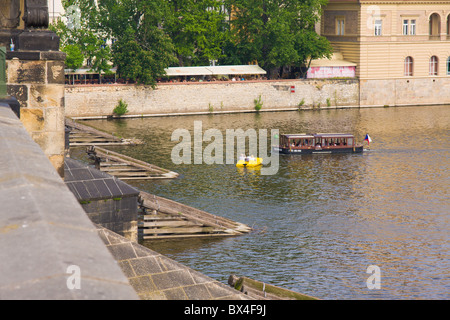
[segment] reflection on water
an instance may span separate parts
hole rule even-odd
[[[448,299],[450,290],[449,263],[449,205],[448,198],[449,176],[449,106],[419,107],[218,115],[133,119],[114,121],[89,121],[88,124],[123,137],[134,137],[145,141],[146,145],[118,147],[114,150],[180,173],[180,178],[168,181],[144,181],[132,182],[136,187],[255,227],[258,232],[234,238],[146,242],[147,246],[208,275],[225,282],[231,273],[243,275],[324,299]],[[174,129],[185,128],[192,132],[194,120],[202,120],[203,129],[216,128],[225,133],[225,129],[279,129],[281,133],[320,132],[346,132],[355,134],[360,143],[368,132],[373,140],[368,151],[362,154],[293,156],[281,156],[279,173],[266,177],[257,170],[240,169],[232,165],[174,165],[170,158],[171,150],[176,143],[170,139]],[[381,270],[381,290],[369,290],[366,286],[368,265],[378,265]]]

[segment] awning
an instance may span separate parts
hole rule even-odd
[[[170,67],[165,69],[167,76],[186,76],[223,75],[247,75],[266,74],[266,71],[261,68],[257,65],[232,65],[230,66],[209,66],[187,67]]]
[[[76,69],[75,72],[71,69],[65,69],[65,74],[68,75],[82,75],[93,74],[97,74],[99,73],[92,70],[93,69],[83,68],[78,68],[80,69]],[[116,68],[111,68],[111,72],[116,72]],[[103,71],[102,74],[105,74]]]

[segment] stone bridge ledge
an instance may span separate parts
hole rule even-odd
[[[138,296],[119,266],[100,238],[95,227],[39,146],[32,140],[20,121],[10,108],[0,105],[0,274],[0,299],[138,299]],[[81,276],[80,289],[69,289],[68,283],[73,275],[70,266],[78,266]]]

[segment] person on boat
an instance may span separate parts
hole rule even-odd
[[[239,160],[245,160],[245,155],[243,154],[241,154],[239,158]]]

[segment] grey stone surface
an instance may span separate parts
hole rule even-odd
[[[19,120],[9,108],[0,108],[0,271],[0,299],[138,299],[136,293],[130,285],[126,277],[101,240],[93,224],[88,218],[75,197],[62,180],[41,149],[30,137]],[[72,274],[68,268],[72,265],[78,266],[80,271],[80,289],[69,289],[67,284]]]
[[[146,300],[217,300],[221,299],[232,300],[247,300],[252,298],[218,281],[208,277],[173,260],[139,244],[131,241],[105,228],[98,226],[99,235],[115,258],[124,273],[128,278],[130,283],[136,291],[141,299]]]
[[[74,159],[66,158],[64,166],[64,179],[69,188],[79,200],[90,200],[107,199],[117,197],[139,196],[139,190],[136,189],[116,178],[108,174],[86,165]]]

